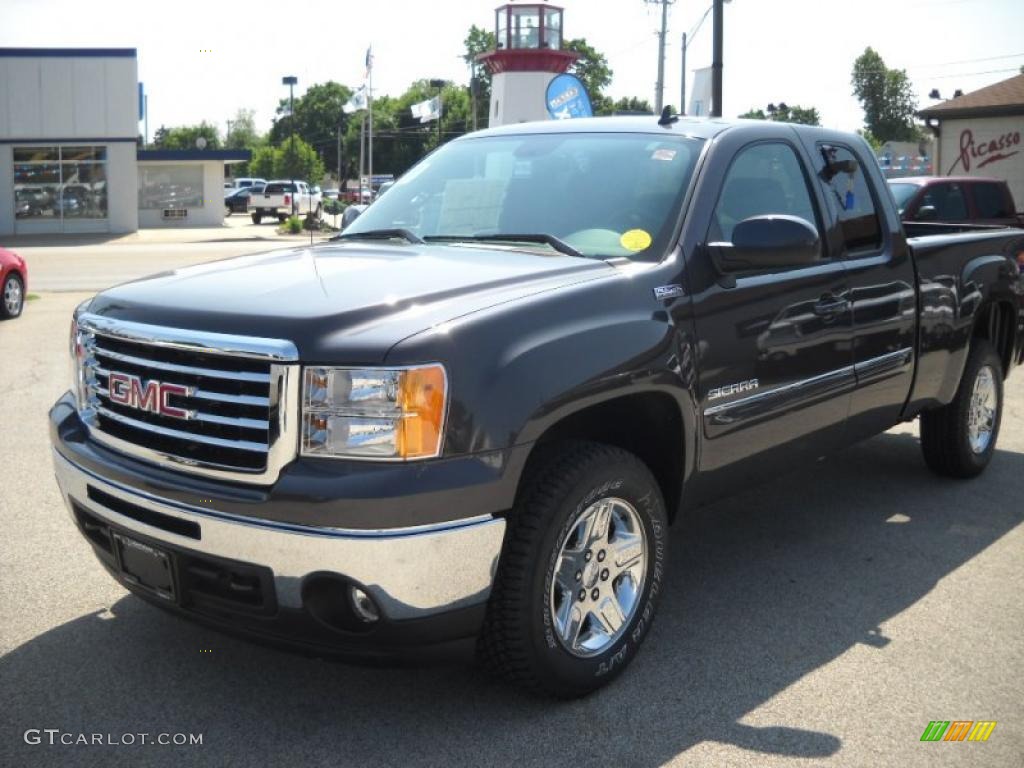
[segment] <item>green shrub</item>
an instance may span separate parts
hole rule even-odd
[[[324,213],[331,215],[340,215],[344,210],[345,204],[338,200],[334,199],[330,199],[324,203],[323,208]]]
[[[286,220],[285,225],[286,231],[291,234],[298,234],[302,232],[303,228],[303,221],[297,216],[293,215]]]

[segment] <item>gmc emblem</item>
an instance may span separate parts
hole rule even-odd
[[[192,417],[190,411],[169,405],[170,396],[189,396],[190,390],[185,386],[153,380],[144,383],[140,377],[112,371],[109,375],[108,386],[109,398],[113,403],[163,416],[181,419],[188,419]]]

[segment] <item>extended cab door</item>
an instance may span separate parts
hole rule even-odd
[[[848,443],[885,430],[899,422],[912,384],[917,318],[916,279],[912,260],[895,210],[881,174],[866,154],[850,144],[835,142],[816,142],[813,148],[818,181],[824,193],[833,224],[828,233],[832,251],[841,256],[845,263],[853,314],[853,361],[857,387],[852,396],[846,438]]]
[[[809,457],[813,458],[839,446],[854,380],[851,353],[852,319],[848,301],[849,287],[843,262],[830,252],[825,237],[820,237],[820,254],[814,262],[796,267],[755,267],[747,271],[726,276],[709,268],[715,256],[707,243],[729,242],[736,223],[765,213],[799,216],[822,234],[824,218],[820,196],[806,154],[792,129],[778,125],[776,139],[743,140],[752,134],[741,129],[721,137],[701,177],[721,181],[713,192],[706,181],[699,194],[715,200],[703,246],[697,247],[687,266],[698,351],[698,396],[703,432],[699,463],[704,482],[715,488],[770,474]]]

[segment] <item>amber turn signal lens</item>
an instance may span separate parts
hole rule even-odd
[[[402,414],[398,434],[398,453],[404,459],[436,456],[440,451],[446,396],[446,381],[444,369],[439,365],[403,370],[399,380],[398,405]]]

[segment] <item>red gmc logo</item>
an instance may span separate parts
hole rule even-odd
[[[171,395],[186,396],[190,395],[189,388],[181,385],[150,380],[144,383],[140,377],[112,371],[109,375],[108,386],[109,398],[114,403],[159,415],[188,420],[192,416],[188,410],[175,407],[168,403]]]

